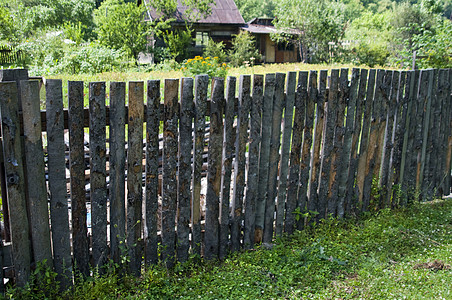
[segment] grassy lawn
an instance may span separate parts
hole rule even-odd
[[[452,200],[440,200],[432,202],[413,205],[409,208],[392,211],[386,210],[364,216],[358,220],[340,221],[332,219],[321,223],[315,229],[310,228],[289,238],[285,237],[276,240],[274,244],[258,247],[254,250],[234,254],[222,262],[197,262],[200,258],[192,257],[190,262],[177,265],[173,272],[168,272],[161,266],[156,266],[145,272],[140,280],[129,276],[116,276],[112,268],[109,275],[96,277],[77,284],[73,290],[65,292],[64,299],[115,299],[119,298],[138,299],[360,299],[452,299]],[[51,293],[55,288],[48,275],[41,278],[40,282],[25,290],[15,292],[15,298],[28,298],[32,296],[39,300],[45,296],[58,297]]]

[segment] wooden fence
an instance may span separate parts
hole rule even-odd
[[[15,64],[17,64],[24,60],[24,55],[22,51],[20,50],[15,50],[13,47],[4,45],[0,45],[0,65]]]
[[[327,71],[295,72],[247,76],[213,79],[209,93],[209,78],[203,75],[194,78],[168,79],[164,81],[162,102],[160,81],[130,82],[111,82],[108,91],[105,82],[89,82],[89,109],[84,108],[84,82],[68,82],[68,109],[63,108],[62,81],[45,80],[46,112],[40,112],[39,85],[37,81],[21,81],[19,91],[16,82],[0,83],[0,102],[2,121],[2,140],[12,245],[3,245],[2,268],[13,264],[16,283],[21,286],[27,282],[33,264],[44,260],[55,269],[63,286],[71,285],[74,268],[88,276],[92,267],[102,268],[109,260],[119,261],[122,255],[129,255],[129,271],[138,275],[143,267],[163,260],[170,268],[177,261],[186,261],[190,253],[202,255],[207,259],[223,258],[231,251],[253,248],[258,242],[270,243],[276,235],[293,232],[328,216],[341,218],[380,208],[405,205],[410,201],[427,199],[451,193],[451,70],[398,71],[355,69],[333,69],[329,75]],[[42,134],[45,130],[46,135],[44,148]],[[89,127],[89,140],[84,136]],[[69,137],[65,145],[65,131]]]

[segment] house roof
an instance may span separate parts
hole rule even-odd
[[[290,29],[290,28],[282,30],[279,30],[274,27],[276,26],[271,25],[273,18],[255,18],[251,20],[250,20],[247,24],[239,28],[241,28],[241,29],[252,33],[259,34],[264,34],[279,33],[283,32],[289,34],[295,35],[299,35],[301,31],[294,29]]]
[[[235,0],[215,0],[215,4],[212,7],[212,13],[208,16],[197,21],[196,23],[200,23],[221,24],[246,24],[238,9],[234,1]],[[184,22],[185,18],[184,14],[188,7],[181,4],[179,0],[178,1],[177,9],[173,17],[176,19],[176,22]],[[146,0],[146,3],[149,8],[149,15],[152,20],[158,19],[160,16],[153,8],[149,6],[149,0]]]

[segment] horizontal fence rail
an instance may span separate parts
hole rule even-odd
[[[162,83],[158,80],[143,82],[95,82],[89,83],[89,108],[84,108],[84,82],[68,82],[68,109],[63,109],[62,80],[45,80],[46,108],[44,112],[39,111],[39,83],[35,81],[0,82],[0,104],[2,120],[2,177],[6,184],[10,229],[11,243],[6,239],[0,246],[4,257],[1,275],[13,278],[20,287],[28,281],[32,267],[44,261],[57,272],[63,287],[72,285],[74,271],[89,276],[91,268],[96,267],[102,273],[109,259],[117,263],[127,255],[129,272],[139,275],[142,269],[161,260],[170,268],[178,261],[186,261],[191,253],[209,259],[223,259],[229,252],[251,248],[260,243],[271,243],[274,237],[299,230],[323,218],[356,216],[365,211],[402,206],[410,202],[448,195],[451,191],[452,117],[451,96],[452,74],[450,69],[405,71],[353,69],[333,69],[330,74],[325,70],[273,74],[209,79],[205,74],[195,78],[167,79]]]

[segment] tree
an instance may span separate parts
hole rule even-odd
[[[283,33],[295,29],[299,31],[300,52],[303,62],[328,62],[330,53],[329,42],[337,46],[331,51],[340,51],[340,42],[344,35],[346,26],[344,15],[345,6],[341,3],[327,0],[282,0],[279,4],[277,10],[277,17],[274,23],[280,34],[274,36],[279,41],[287,39]]]
[[[275,15],[276,4],[274,0],[234,0],[242,16],[246,22],[250,21],[254,18],[265,17],[273,18]]]
[[[239,34],[235,35],[232,41],[232,48],[230,51],[229,59],[231,64],[236,67],[239,67],[246,63],[249,64],[253,64],[254,61],[258,61],[260,59],[260,55],[257,50],[255,46],[255,40],[253,36],[249,32],[245,31],[241,31]]]
[[[145,50],[148,42],[147,38],[151,33],[153,28],[149,22],[145,22],[144,17],[146,10],[144,5],[138,6],[133,2],[126,2],[123,0],[108,0],[103,2],[94,14],[97,27],[96,31],[98,35],[99,42],[103,45],[113,49],[120,49],[127,53],[128,56],[137,59],[139,53]]]

